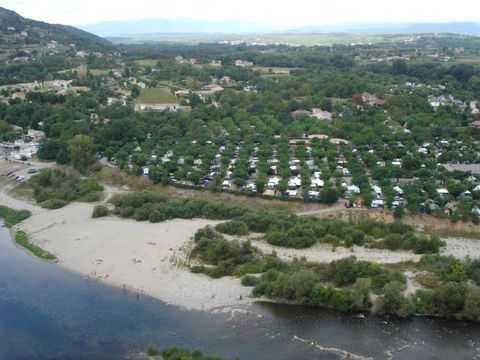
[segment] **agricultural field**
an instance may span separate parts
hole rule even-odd
[[[472,55],[461,55],[463,56],[458,56],[451,60],[452,62],[457,63],[469,64],[479,66],[480,64],[480,59],[478,56]]]
[[[258,71],[263,75],[272,74],[279,75],[277,74],[286,75],[290,75],[291,72],[295,70],[299,70],[297,68],[279,67],[275,67],[257,66],[253,66],[252,69],[254,71]]]
[[[136,103],[149,104],[162,104],[177,103],[178,99],[168,91],[170,90],[166,88],[146,88],[141,91]]]
[[[157,60],[153,59],[147,59],[143,60],[137,60],[134,62],[140,66],[147,67],[155,67],[157,63]]]

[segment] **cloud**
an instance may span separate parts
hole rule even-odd
[[[231,19],[265,23],[298,26],[314,24],[353,23],[419,22],[461,21],[468,20],[477,22],[480,9],[480,1],[458,0],[446,7],[437,0],[433,1],[406,0],[394,2],[382,0],[337,0],[333,2],[306,0],[285,1],[275,0],[245,0],[241,1],[215,0],[183,0],[179,1],[165,0],[81,0],[2,0],[3,6],[14,10],[26,17],[50,22],[76,25],[115,20],[159,18],[188,18]]]

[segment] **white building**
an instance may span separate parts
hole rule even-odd
[[[332,118],[332,113],[328,111],[317,108],[313,108],[312,111],[312,116],[318,119],[323,120],[331,120]]]
[[[255,64],[254,63],[249,61],[243,60],[236,60],[235,62],[235,66],[242,67],[251,67]]]

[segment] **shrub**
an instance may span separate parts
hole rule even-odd
[[[189,268],[192,273],[204,273],[206,268],[204,267],[206,266],[202,266],[194,265],[196,266],[192,266]]]
[[[480,260],[473,260],[475,261],[468,262],[467,266],[468,268],[468,274],[469,278],[473,280],[476,284],[476,285],[480,285]]]
[[[92,218],[97,218],[107,216],[109,215],[109,211],[107,207],[103,205],[96,205],[94,208],[92,215]]]
[[[418,314],[430,315],[434,315],[436,312],[436,308],[433,299],[433,294],[434,294],[432,290],[426,290],[420,289],[416,291],[414,299],[415,312]]]
[[[245,286],[255,286],[259,283],[260,279],[258,277],[250,275],[244,275],[241,280],[242,285]]]
[[[280,299],[294,301],[301,303],[308,303],[310,300],[312,295],[312,291],[316,282],[316,275],[310,270],[298,269],[300,270],[289,273],[283,273],[273,282],[272,282],[268,288],[268,292],[266,295],[274,299]]]
[[[135,220],[140,221],[145,221],[149,220],[149,217],[151,213],[155,210],[155,206],[151,203],[147,203],[136,209],[134,215]]]
[[[216,233],[212,227],[213,226],[205,226],[207,227],[197,230],[197,231],[194,236],[194,241],[197,242],[201,239],[204,238],[209,239],[213,239],[217,237],[220,237],[220,235]]]
[[[403,239],[402,235],[393,233],[387,236],[382,242],[388,250],[399,250],[403,243]]]
[[[222,233],[230,235],[247,235],[249,232],[248,226],[243,222],[241,221],[233,220],[231,221],[219,224],[215,227],[216,230]]]
[[[391,313],[395,314],[400,317],[407,317],[413,314],[415,310],[415,306],[412,300],[408,299],[403,296],[403,292],[405,288],[405,285],[397,281],[391,281],[385,285],[382,291],[384,296],[379,297],[376,303],[377,307],[377,311],[384,313]]]
[[[120,208],[118,214],[123,218],[129,218],[133,216],[135,212],[135,208],[131,206],[125,206],[127,207]]]
[[[358,266],[356,260],[354,256],[334,261],[329,264],[328,272],[329,276],[337,285],[342,286],[353,283],[356,279],[357,274],[358,270]]]
[[[258,263],[260,259],[256,251],[249,242],[240,243],[235,241],[231,242],[225,239],[208,226],[206,228],[198,230],[194,237],[195,245],[190,256],[199,258],[208,264],[213,265],[215,267],[203,269],[205,273],[216,278],[224,276],[232,275],[236,272],[238,273],[242,265]]]
[[[400,219],[402,218],[404,213],[404,209],[403,205],[398,205],[394,210],[393,215],[395,219]]]
[[[467,292],[464,305],[463,316],[466,319],[474,321],[480,321],[480,289],[478,288],[470,287]]]
[[[317,284],[314,288],[312,294],[312,304],[319,306],[325,306],[330,307],[336,310],[345,312],[351,308],[353,304],[353,299],[352,294],[349,290],[343,289],[336,289],[330,286],[326,286],[321,284]]]
[[[347,236],[344,241],[344,243],[345,247],[349,248],[353,246],[354,244],[353,239],[351,235],[347,235]]]
[[[165,214],[161,211],[157,209],[153,211],[152,211],[149,216],[148,219],[151,223],[156,223],[164,221],[167,218]]]
[[[147,353],[146,351],[147,356],[157,356],[158,354],[158,350],[152,345],[147,348]]]
[[[202,351],[198,349],[190,352],[190,351],[178,348],[172,347],[174,348],[168,348],[161,351],[161,356],[163,360],[229,360],[226,358],[220,357],[208,355],[208,356],[203,355]]]
[[[415,243],[413,251],[417,254],[434,253],[438,253],[440,249],[440,247],[446,244],[442,241],[440,239],[437,235],[431,235],[429,239],[427,237],[423,236],[418,237],[417,241]]]
[[[364,245],[365,241],[365,234],[363,231],[359,230],[355,230],[350,234],[352,239],[352,240],[355,245]]]
[[[389,224],[388,228],[392,233],[401,234],[405,234],[409,232],[412,232],[413,230],[412,226],[406,224],[400,221],[394,221],[393,223]]]
[[[88,193],[85,197],[85,201],[88,202],[97,202],[101,200],[102,198],[102,194],[99,192],[90,192],[92,193]]]
[[[63,207],[67,205],[68,203],[67,201],[59,199],[50,199],[41,203],[40,206],[47,209],[58,209]]]
[[[357,278],[356,281],[352,287],[352,297],[351,310],[368,310],[371,306],[371,302],[370,293],[372,286],[372,280],[369,278]]]
[[[433,293],[433,303],[436,309],[436,313],[442,316],[447,317],[453,317],[462,311],[465,302],[467,290],[467,285],[464,283],[460,283],[448,282],[435,289]]]

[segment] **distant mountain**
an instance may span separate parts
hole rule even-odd
[[[145,20],[130,20],[102,22],[93,24],[78,26],[84,30],[105,37],[130,37],[138,35],[161,34],[204,34],[221,33],[225,34],[242,33],[264,33],[286,31],[290,27],[231,20],[203,19],[147,19]]]
[[[408,33],[433,32],[442,32],[475,35],[480,35],[480,22],[415,23],[410,23],[348,24],[314,25],[297,28],[279,25],[273,25],[232,20],[200,19],[146,19],[144,20],[137,20],[111,21],[79,26],[83,30],[105,37],[120,37],[131,38],[165,34],[226,34],[285,33],[309,33],[376,32],[404,32]]]
[[[110,44],[109,41],[98,36],[71,26],[63,25],[50,24],[39,21],[27,19],[13,11],[0,7],[0,45],[16,45],[39,44],[45,44],[53,40],[63,44],[68,44],[73,43],[84,48],[102,47]]]
[[[384,32],[399,32],[410,33],[433,32],[451,33],[471,35],[480,35],[480,22],[447,22],[445,23],[390,23],[368,24],[344,24],[322,25],[313,25],[290,30],[289,32],[300,33],[315,33],[344,32]]]

